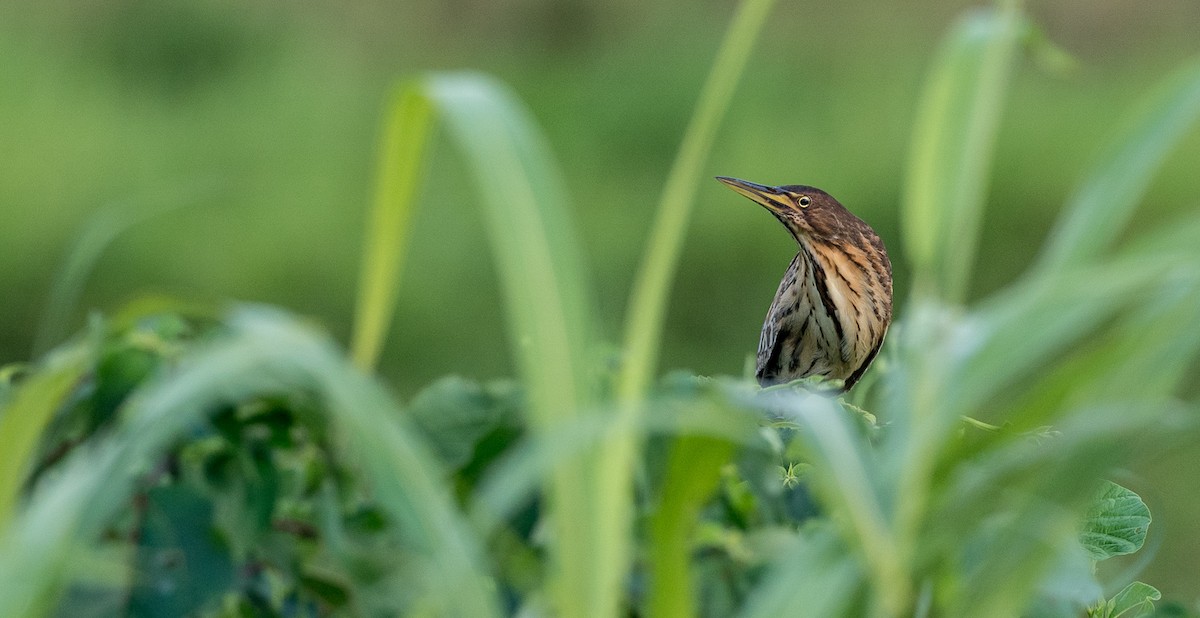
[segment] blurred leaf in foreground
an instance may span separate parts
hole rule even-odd
[[[1161,599],[1161,593],[1154,587],[1139,581],[1131,583],[1109,600],[1096,607],[1089,609],[1088,615],[1093,618],[1141,618],[1153,615],[1155,611],[1153,602]]]

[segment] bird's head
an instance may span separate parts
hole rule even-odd
[[[798,241],[820,241],[837,238],[847,227],[855,228],[864,224],[834,198],[822,190],[810,186],[796,185],[768,186],[729,177],[716,178],[740,194],[762,205],[784,224]]]

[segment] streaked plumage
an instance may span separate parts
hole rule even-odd
[[[892,316],[892,268],[883,244],[873,229],[821,189],[798,185],[771,187],[720,176],[722,182],[770,210],[796,239],[799,249],[782,280],[763,326],[758,347],[756,377],[763,386],[814,376],[843,380],[847,391],[863,376],[881,346]]]

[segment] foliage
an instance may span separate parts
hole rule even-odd
[[[905,211],[906,245],[917,285],[876,367],[847,402],[812,393],[801,384],[761,390],[744,379],[669,375],[657,383],[654,352],[692,190],[680,179],[700,167],[722,109],[770,1],[750,0],[734,24],[667,190],[650,252],[616,368],[602,354],[589,280],[557,171],[533,120],[504,86],[476,74],[436,74],[400,89],[384,135],[377,197],[366,246],[352,362],[315,328],[274,309],[243,306],[215,313],[174,306],[142,306],[92,323],[86,331],[25,367],[0,372],[0,432],[8,440],[0,472],[0,615],[429,615],[880,616],[1147,615],[1162,596],[1149,584],[1097,575],[1096,562],[1140,550],[1149,532],[1150,511],[1136,493],[1104,479],[1140,448],[1194,437],[1193,405],[1174,398],[1200,339],[1175,333],[1200,303],[1196,248],[1189,236],[1168,230],[1122,246],[1114,245],[1130,207],[1179,134],[1200,112],[1200,67],[1187,67],[1152,95],[1068,204],[1042,263],[974,307],[964,305],[1004,89],[1030,28],[1017,3],[973,13],[951,32],[933,70],[918,118]],[[439,381],[401,406],[369,375],[391,318],[416,189],[437,122],[443,124],[470,164],[503,287],[520,382],[477,383],[453,376]],[[71,261],[61,303],[86,269],[90,248]],[[1122,191],[1119,199],[1103,200],[1105,187]]]

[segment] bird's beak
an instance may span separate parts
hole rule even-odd
[[[758,203],[774,213],[780,214],[791,209],[786,200],[784,192],[778,188],[729,177],[717,177],[715,178],[728,186],[738,193]]]

